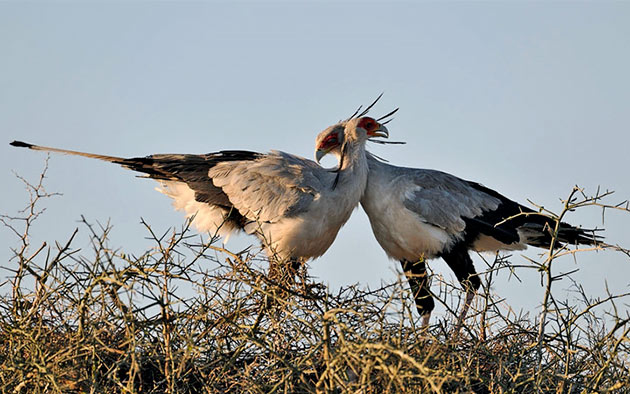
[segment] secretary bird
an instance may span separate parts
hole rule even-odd
[[[19,141],[10,142],[12,146],[87,157],[111,162],[141,173],[160,182],[162,187],[159,191],[174,199],[174,207],[185,212],[188,218],[194,216],[193,224],[201,231],[227,235],[237,230],[256,235],[261,241],[266,252],[270,257],[275,254],[282,261],[290,261],[293,270],[308,260],[322,255],[333,242],[338,232],[358,205],[366,186],[368,169],[365,151],[366,140],[372,137],[388,137],[387,128],[374,119],[363,116],[371,106],[362,113],[329,127],[317,136],[317,157],[321,158],[328,151],[330,145],[342,142],[343,162],[336,171],[326,170],[313,161],[277,150],[266,154],[239,150],[228,150],[199,155],[189,154],[159,154],[134,158],[122,158],[35,145]]]
[[[366,151],[366,156],[369,169],[367,185],[360,204],[368,216],[375,238],[389,257],[399,261],[412,290],[418,312],[423,319],[422,326],[426,328],[435,304],[430,292],[425,260],[441,257],[448,265],[466,291],[466,299],[455,328],[455,336],[459,331],[473,298],[481,284],[468,251],[523,250],[529,245],[544,248],[550,248],[555,221],[513,201],[497,192],[478,183],[465,180],[444,172],[428,169],[405,168],[388,164]],[[584,230],[561,221],[556,239],[559,243],[597,245],[602,237],[594,236],[594,230]],[[329,152],[340,158],[339,146],[329,146]]]

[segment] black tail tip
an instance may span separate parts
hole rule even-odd
[[[26,143],[21,141],[13,140],[15,141],[10,142],[10,145],[16,147],[30,148],[33,147],[33,144]]]

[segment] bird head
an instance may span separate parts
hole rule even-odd
[[[370,117],[366,116],[349,120],[346,125],[345,129],[347,141],[353,140],[362,141],[372,137],[380,137],[389,138],[389,133],[387,128],[376,120]]]
[[[317,162],[319,163],[323,157],[330,153],[334,155],[338,160],[341,155],[341,147],[344,141],[345,136],[344,129],[344,125],[340,123],[326,129],[319,134],[316,139],[316,146],[315,157]]]
[[[371,117],[361,117],[347,120],[339,123],[326,129],[317,136],[315,157],[318,164],[323,157],[330,153],[335,155],[337,159],[341,159],[343,148],[347,143],[365,143],[369,138],[376,137],[381,137],[388,138],[389,133],[386,127]]]

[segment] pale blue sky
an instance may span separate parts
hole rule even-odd
[[[406,146],[375,146],[371,150],[399,165],[439,169],[481,183],[525,204],[527,198],[556,211],[575,183],[593,193],[598,186],[618,191],[610,203],[630,198],[630,136],[630,3],[580,2],[332,3],[154,3],[0,2],[0,130],[4,143],[0,157],[3,213],[13,213],[23,205],[27,195],[11,170],[33,180],[43,166],[45,154],[8,147],[8,142],[16,138],[39,144],[123,156],[170,152],[203,153],[223,149],[282,150],[312,158],[315,134],[385,92],[373,114],[382,114],[401,107],[390,127],[391,139],[408,141]],[[183,223],[182,214],[172,210],[169,199],[154,191],[154,182],[135,178],[133,173],[106,163],[56,155],[50,161],[48,189],[65,194],[46,203],[48,209],[34,230],[34,243],[67,239],[80,217],[113,223],[112,245],[138,252],[148,246],[140,220],[142,216],[160,232]],[[357,210],[326,255],[310,264],[312,274],[335,287],[352,283],[374,286],[394,280],[398,264],[387,259],[374,239],[363,211]],[[575,276],[592,295],[601,295],[606,280],[613,291],[629,290],[630,261],[610,252],[581,257],[576,265],[571,258],[558,262],[558,270],[581,269]],[[542,291],[537,273],[521,271],[522,284],[502,273],[494,288],[513,308],[530,308],[540,302]],[[610,212],[605,225],[607,241],[630,246],[629,216]],[[601,213],[593,208],[568,216],[568,221],[588,227],[601,226]],[[7,229],[0,229],[0,257],[6,262],[15,239]],[[440,259],[430,265],[454,279]],[[88,247],[85,232],[74,247]],[[511,261],[522,265],[526,260],[517,252]],[[229,245],[236,249],[249,239],[238,239]]]

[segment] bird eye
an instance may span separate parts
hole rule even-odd
[[[337,137],[336,135],[329,135],[325,140],[326,145],[330,145],[335,144],[338,142]]]
[[[368,117],[364,117],[359,123],[359,127],[361,127],[367,131],[369,131],[375,128],[376,126],[376,121],[373,119]]]
[[[327,136],[326,136],[319,145],[319,149],[326,149],[334,147],[339,144],[338,136],[336,134],[332,134]]]

